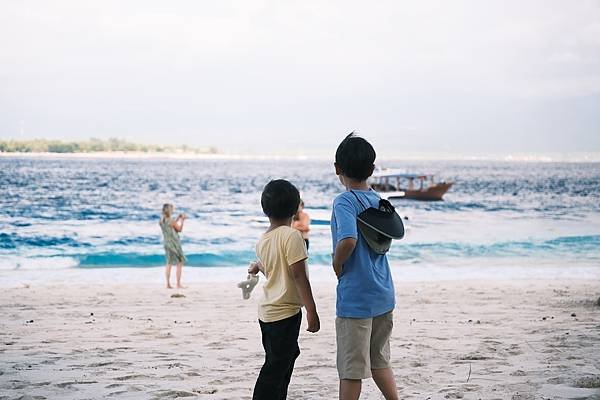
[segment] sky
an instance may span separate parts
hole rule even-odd
[[[600,152],[600,1],[311,1],[160,1],[0,0],[0,139],[41,138],[71,140],[117,137],[143,143],[215,146],[225,152],[260,154],[330,154],[346,133],[355,130],[374,143],[379,152],[391,156],[422,153],[459,154]]]

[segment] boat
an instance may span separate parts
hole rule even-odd
[[[453,184],[452,182],[436,182],[433,174],[407,174],[395,169],[378,169],[373,174],[369,180],[371,187],[385,197],[389,199],[409,199],[425,201],[439,201],[443,200],[443,195],[450,189]]]

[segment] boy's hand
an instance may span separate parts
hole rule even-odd
[[[250,265],[249,269],[248,267],[248,273],[251,274],[255,275],[258,274],[259,271],[260,273],[259,262],[253,262]]]
[[[316,311],[312,311],[314,312],[308,312],[307,315],[307,320],[308,324],[307,331],[313,333],[317,333],[320,329],[320,322],[319,317]]]
[[[336,265],[335,261],[332,265],[335,274],[337,278],[338,279],[339,279],[342,273],[343,267],[343,265]]]
[[[306,267],[306,260],[304,259],[291,265],[292,274],[296,287],[301,298],[307,313],[307,320],[308,324],[307,331],[314,333],[320,330],[320,324],[319,317],[316,310],[317,310],[312,293],[312,289],[308,277]]]

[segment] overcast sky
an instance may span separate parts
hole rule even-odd
[[[374,142],[382,153],[401,156],[409,152],[435,152],[458,153],[600,151],[600,1],[321,1],[85,1],[77,0],[51,1],[1,0],[0,5],[0,138],[50,138],[73,139],[120,137],[139,142],[166,144],[213,145],[225,151],[261,153],[328,153],[349,130],[356,130]]]

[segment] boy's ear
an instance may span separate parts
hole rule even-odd
[[[340,166],[336,163],[334,163],[336,175],[340,176],[343,172]]]
[[[373,173],[375,168],[375,167],[374,163],[371,167],[369,174],[369,177],[372,176]]]

